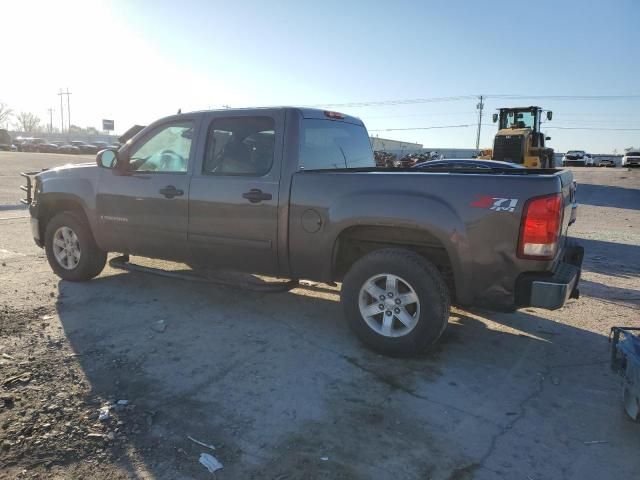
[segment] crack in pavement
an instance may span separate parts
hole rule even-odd
[[[493,436],[488,449],[482,457],[477,461],[475,470],[480,469],[485,469],[495,473],[495,471],[485,466],[487,460],[495,453],[499,439],[506,435],[519,421],[523,419],[526,414],[526,404],[543,393],[544,391],[544,383],[545,377],[551,373],[551,369],[545,365],[542,372],[538,372],[538,385],[536,389],[518,403],[519,414],[513,417],[514,418],[503,427],[499,427],[500,431]]]
[[[281,319],[269,315],[269,317],[275,321],[284,325],[297,336],[310,345],[316,348],[332,354],[347,362],[347,363],[372,376],[377,380],[395,391],[399,391],[417,399],[452,410],[498,428],[503,428],[500,424],[480,415],[452,405],[447,403],[436,400],[420,394],[402,384],[394,379],[375,370],[362,365],[358,360],[328,347],[320,345],[310,339],[291,324]]]

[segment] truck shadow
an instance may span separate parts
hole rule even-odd
[[[604,300],[626,304],[634,305],[640,309],[640,288],[627,288],[615,287],[601,283],[582,279],[580,282],[580,287],[581,293],[591,297],[599,298]]]
[[[583,269],[592,272],[617,277],[624,277],[628,278],[640,276],[640,246],[636,245],[614,242],[579,238],[578,241],[585,249],[585,257],[583,265]]]
[[[607,185],[603,185],[579,183],[577,193],[578,203],[587,205],[618,208],[623,209],[636,210],[640,209],[640,189],[627,188]]]
[[[474,430],[475,441],[489,439],[511,421],[512,412],[519,411],[519,403],[555,365],[579,361],[602,363],[606,379],[607,342],[604,336],[522,311],[512,315],[452,310],[450,324],[438,345],[417,358],[393,359],[374,354],[358,343],[345,324],[336,288],[314,285],[279,294],[268,294],[168,279],[140,273],[105,274],[86,284],[59,283],[58,316],[91,388],[90,400],[127,399],[139,413],[153,419],[108,449],[118,449],[122,468],[135,475],[141,459],[153,478],[207,478],[208,473],[198,462],[198,454],[207,450],[187,440],[187,435],[218,446],[215,455],[226,466],[219,478],[275,478],[288,473],[293,478],[386,478],[389,473],[378,470],[378,452],[392,447],[391,455],[416,477],[426,469],[447,475],[455,469],[436,454],[448,445],[447,458],[470,463],[468,431],[457,427],[461,422]],[[330,463],[318,460],[323,451],[333,451]],[[578,378],[576,388],[589,386],[589,378]],[[416,457],[432,459],[425,466]],[[392,413],[387,408],[391,403],[398,409]]]

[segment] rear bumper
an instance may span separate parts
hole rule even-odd
[[[552,310],[562,308],[569,298],[579,298],[578,286],[580,278],[582,262],[584,255],[584,248],[576,244],[572,244],[566,247],[563,257],[554,271],[548,274],[535,274],[527,273],[520,276],[517,281],[515,295],[517,308],[528,307],[534,307]]]

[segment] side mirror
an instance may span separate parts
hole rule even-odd
[[[546,116],[548,121],[551,121],[553,116],[553,112],[551,111],[547,111]]]
[[[99,152],[96,157],[96,162],[99,167],[104,168],[111,169],[115,168],[118,162],[118,157],[117,152],[107,149]]]
[[[496,113],[494,113],[492,119],[493,119],[493,123],[496,123],[498,120],[498,114]]]
[[[551,137],[547,136],[546,138],[545,136],[545,141],[547,141],[551,140]]]

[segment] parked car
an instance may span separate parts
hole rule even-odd
[[[543,171],[523,168],[432,171],[425,169],[398,171],[376,167],[367,130],[360,119],[338,113],[312,109],[287,107],[193,112],[166,117],[139,131],[119,151],[101,150],[94,163],[56,168],[28,176],[27,195],[34,241],[46,251],[48,262],[57,276],[70,281],[85,281],[101,274],[109,251],[184,262],[197,268],[224,268],[279,277],[342,283],[341,300],[347,322],[362,341],[375,350],[390,355],[413,355],[435,342],[446,328],[451,303],[509,310],[530,306],[551,309],[561,308],[569,297],[577,298],[583,250],[567,237],[576,216],[575,184],[570,170]]]
[[[615,160],[611,157],[601,157],[599,160],[599,166],[607,167],[612,166],[610,167],[615,167],[616,165]]]
[[[56,143],[52,142],[45,141],[45,143],[40,143],[35,147],[37,152],[42,153],[56,153],[58,150],[58,146]]]
[[[100,141],[96,141],[92,142],[92,144],[96,149],[96,153],[99,151],[109,148],[109,146],[108,142]]]
[[[45,139],[41,138],[29,138],[31,139],[26,139],[26,140],[22,145],[22,151],[29,152],[38,152],[39,145],[47,143]]]
[[[58,147],[57,153],[70,154],[78,154],[80,153],[80,149],[76,146],[71,144],[71,143],[64,141],[54,141],[53,143],[57,145]]]
[[[79,149],[79,153],[84,154],[93,154],[97,153],[98,149],[93,145],[85,143],[87,142],[77,140],[75,141],[71,141],[71,144]]]
[[[634,151],[627,151],[622,158],[621,166],[625,167],[636,167],[640,165],[640,150],[632,150]]]
[[[416,164],[413,168],[422,169],[503,169],[526,168],[524,165],[501,161],[469,159],[446,159],[442,160],[434,160]]]
[[[22,137],[18,136],[20,137],[16,137],[13,141],[13,143],[16,147],[17,151],[23,151],[23,144],[29,139]]]
[[[584,151],[574,150],[566,152],[562,159],[562,166],[596,166],[596,163],[592,156]]]
[[[11,137],[6,129],[0,129],[0,150],[7,151],[11,151],[12,144],[12,140]]]

